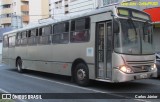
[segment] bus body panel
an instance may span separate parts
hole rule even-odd
[[[14,69],[15,65],[15,49],[16,48],[12,47],[8,49],[9,57],[9,65],[13,67]]]
[[[3,46],[2,51],[2,62],[5,64],[9,64],[9,60],[8,62],[9,59],[9,57],[8,50],[10,48],[5,47],[5,49]]]
[[[123,72],[117,69],[114,69],[113,71],[113,75],[115,75],[117,76],[113,76],[113,77],[112,81],[115,82],[123,82],[130,81],[134,80],[143,79],[154,77],[157,77],[157,70],[156,70],[153,72],[140,73],[126,74]]]
[[[152,71],[148,71],[148,69],[152,67],[152,66],[155,62],[155,55],[127,55],[115,53],[113,53],[112,56],[112,65],[113,69],[112,74],[112,81],[115,82],[122,82],[127,81],[140,79],[153,77],[157,77],[157,69]],[[138,68],[139,71],[134,73],[127,74],[123,72],[118,69],[121,66],[123,66],[126,65],[133,68],[133,70]]]

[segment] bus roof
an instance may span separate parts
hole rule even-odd
[[[45,26],[48,25],[54,24],[57,23],[66,21],[78,18],[85,17],[101,13],[105,12],[109,11],[107,12],[112,11],[115,15],[116,13],[116,9],[117,7],[121,7],[123,6],[112,5],[114,6],[109,6],[96,9],[89,12],[83,13],[82,14],[71,17],[67,17],[66,19],[58,20],[54,21],[56,20],[52,20],[48,22],[41,23],[35,24],[31,26],[28,26],[18,29],[8,32],[7,32],[2,35],[6,35],[11,33],[20,32],[25,30],[32,29]],[[125,7],[124,8],[132,9],[134,8]],[[138,11],[140,10],[136,9],[134,10],[138,10]],[[147,12],[146,14],[148,15]],[[115,16],[117,16],[116,14]]]

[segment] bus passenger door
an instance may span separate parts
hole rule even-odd
[[[110,79],[111,77],[111,56],[112,58],[111,53],[112,53],[111,50],[112,49],[111,44],[112,38],[111,33],[112,29],[111,31],[112,23],[110,22],[103,22],[101,23],[97,23],[96,27],[97,31],[96,38],[96,60],[95,58],[96,62],[96,78],[105,79]]]
[[[105,56],[106,66],[106,78],[112,79],[111,78],[112,72],[112,22],[111,21],[106,23],[106,27],[105,42],[105,50],[106,58]]]

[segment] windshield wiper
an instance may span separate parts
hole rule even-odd
[[[130,18],[129,17],[127,21],[129,22],[127,23],[131,23],[135,31],[136,35],[138,35],[136,29],[135,25],[134,24],[132,19]]]
[[[136,35],[136,39],[138,34],[138,32],[137,34],[136,28],[132,19],[130,18],[128,18],[127,22],[132,24],[133,27]],[[142,52],[142,46],[141,46],[141,48],[139,49],[141,49],[140,52],[141,54]],[[141,45],[143,44],[142,43],[142,42],[140,42]],[[141,41],[141,36],[140,39]]]

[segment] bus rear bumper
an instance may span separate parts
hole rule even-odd
[[[127,74],[117,69],[115,69],[113,73],[115,74],[112,74],[117,76],[113,76],[113,82],[123,82],[135,80],[142,79],[152,78],[157,77],[157,70],[150,72],[139,73]]]

